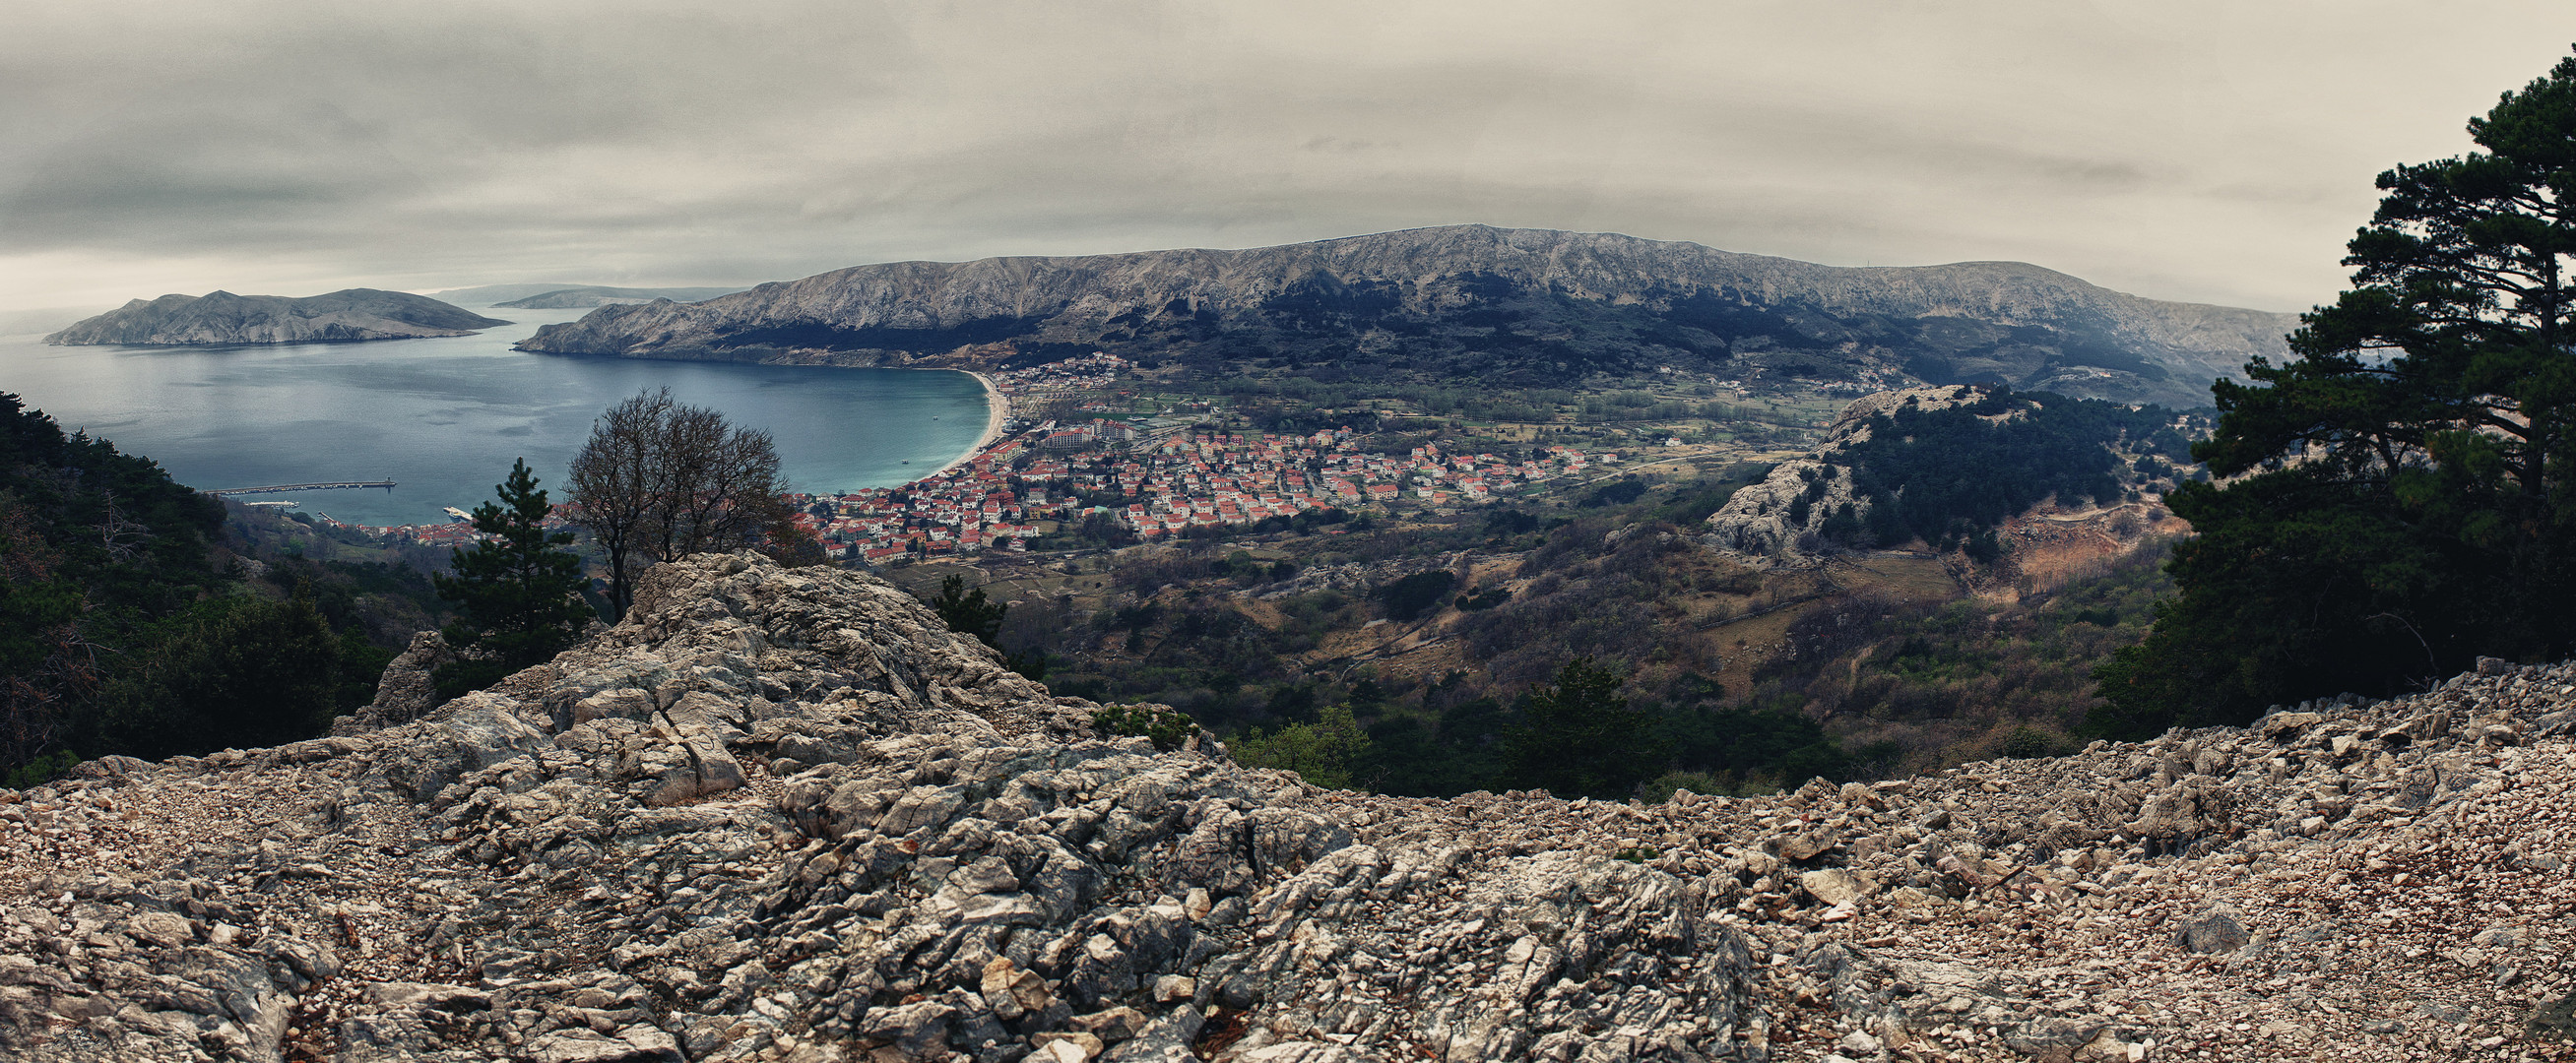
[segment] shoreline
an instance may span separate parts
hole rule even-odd
[[[959,369],[951,369],[974,378],[985,389],[988,405],[988,417],[985,429],[974,445],[944,465],[911,481],[907,485],[941,475],[968,462],[991,446],[1002,437],[1004,423],[1008,417],[1010,408],[1008,400],[991,378],[981,372]]]

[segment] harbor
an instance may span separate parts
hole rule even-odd
[[[205,493],[221,497],[274,493],[365,488],[381,488],[390,491],[397,486],[396,480],[383,480],[322,482],[261,486],[212,490]]]

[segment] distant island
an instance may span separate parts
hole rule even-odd
[[[151,300],[136,299],[115,310],[86,319],[43,338],[49,345],[118,345],[173,346],[334,342],[460,336],[512,322],[478,315],[447,303],[416,294],[370,289],[349,289],[310,297],[244,296],[218,290],[203,296],[167,295]]]
[[[533,309],[587,308],[613,304],[650,302],[660,298],[682,303],[694,302],[744,290],[740,288],[622,288],[595,286],[575,286],[492,305],[504,307]]]
[[[1858,389],[1894,374],[1932,384],[1983,382],[2133,403],[2206,406],[2212,380],[2235,375],[2252,355],[2282,355],[2295,315],[2137,298],[2029,264],[2002,261],[1873,268],[1835,267],[1621,235],[1459,225],[1245,250],[1195,250],[864,265],[697,302],[604,306],[575,322],[544,325],[517,349],[560,354],[801,364],[934,366],[992,371],[1107,352],[1154,370],[1179,365],[1203,380],[1292,375],[1313,380],[1552,388],[1652,381],[1672,374],[1803,380]]]
[[[586,308],[615,304],[649,302],[660,298],[686,304],[742,291],[744,287],[620,287],[564,282],[549,282],[482,286],[433,292],[431,296],[460,305],[537,309]]]

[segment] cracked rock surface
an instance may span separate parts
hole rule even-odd
[[[1981,763],[1923,779],[1643,805],[1511,793],[1432,801],[1335,792],[1232,764],[1205,734],[1170,752],[1089,732],[1090,702],[1051,697],[889,584],[852,574],[705,555],[652,569],[629,619],[554,661],[404,722],[292,745],[150,764],[112,757],[0,803],[0,1057],[45,1060],[1013,1061],[1974,1060],[2568,1058],[2576,825],[2564,797],[2576,780],[2576,667],[2487,666],[2420,697],[2289,706],[2247,729],[2207,729],[2055,759]]]

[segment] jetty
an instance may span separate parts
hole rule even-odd
[[[209,491],[205,493],[221,497],[270,493],[357,488],[383,488],[389,491],[396,486],[396,482],[389,480],[372,481],[342,481],[260,486]]]

